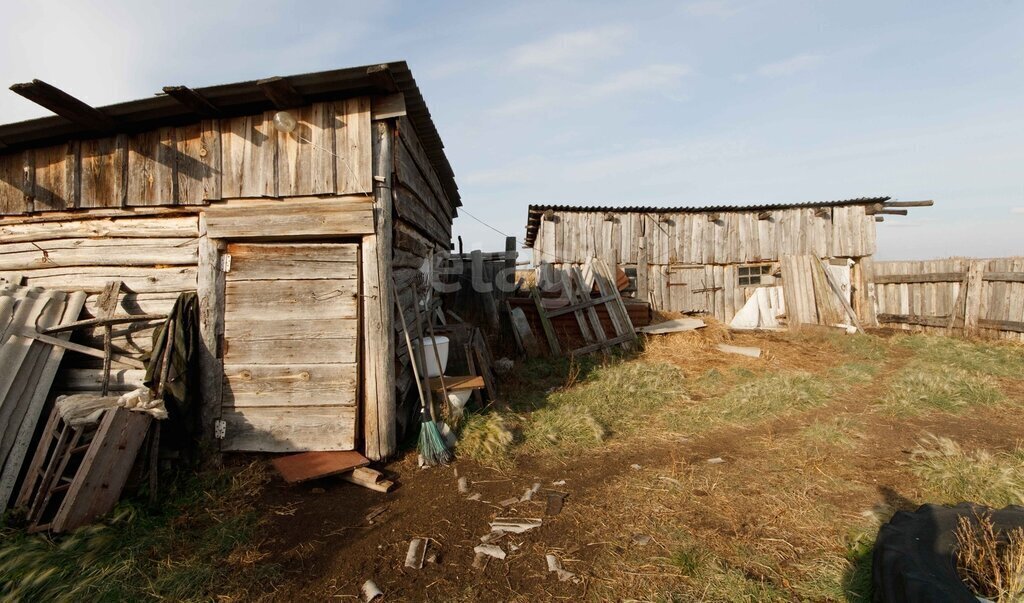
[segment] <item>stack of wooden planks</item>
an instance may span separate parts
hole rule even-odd
[[[0,512],[6,508],[21,471],[40,417],[65,350],[64,346],[51,344],[25,334],[53,328],[73,322],[78,319],[87,298],[84,292],[68,292],[21,286],[0,280],[0,382],[0,489]],[[69,334],[65,332],[53,335],[57,341],[66,342]]]

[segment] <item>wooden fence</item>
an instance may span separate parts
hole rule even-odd
[[[973,259],[957,258],[941,260],[874,262],[870,271],[878,325],[947,333],[961,333],[994,338],[1024,340],[1024,257],[991,259]]]

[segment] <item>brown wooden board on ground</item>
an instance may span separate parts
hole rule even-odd
[[[272,464],[285,481],[292,484],[343,473],[369,465],[370,461],[362,455],[354,451],[314,451],[280,457],[273,459]]]

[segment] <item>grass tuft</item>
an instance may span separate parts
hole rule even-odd
[[[849,449],[855,447],[864,436],[858,430],[859,425],[851,418],[843,416],[839,416],[826,420],[815,421],[801,430],[800,434],[803,438],[811,443]]]
[[[974,406],[995,404],[1004,400],[1004,395],[997,382],[990,376],[980,373],[973,373],[958,368],[940,369],[917,363],[901,371],[890,385],[887,392],[880,401],[881,407],[887,412],[897,415],[913,415],[931,411],[956,413]]]
[[[1024,451],[992,453],[986,450],[964,451],[959,444],[948,438],[929,435],[921,440],[911,456],[911,468],[920,477],[931,494],[941,503],[952,504],[968,501],[995,507],[1024,503]]]
[[[483,464],[502,467],[507,465],[510,460],[509,449],[514,440],[514,436],[503,416],[497,413],[487,414],[468,414],[460,430],[456,451],[459,457],[471,459]]]
[[[960,517],[956,531],[957,542],[956,557],[957,570],[964,583],[977,595],[996,602],[1018,602],[1024,600],[1024,528],[1016,528],[1005,532],[997,530],[989,514],[984,514],[973,519],[967,516]]]
[[[162,507],[154,513],[127,501],[122,503],[103,523],[86,526],[58,539],[7,528],[0,531],[0,598],[7,600],[42,600],[53,601],[166,599],[180,601],[255,599],[270,588],[280,572],[275,564],[258,562],[265,557],[258,552],[259,519],[250,504],[268,478],[262,464],[255,463],[236,472],[225,471],[173,482],[162,498]]]
[[[1024,373],[1024,345],[1006,342],[987,342],[971,341],[949,337],[919,334],[900,338],[898,344],[913,351],[916,358],[925,363],[945,369],[956,369],[998,377],[1021,378]]]
[[[693,413],[696,419],[730,423],[746,423],[796,410],[804,410],[822,405],[827,401],[831,391],[829,384],[818,377],[806,372],[792,372],[767,375],[741,384],[730,390],[720,397],[706,401],[699,406],[693,407]]]

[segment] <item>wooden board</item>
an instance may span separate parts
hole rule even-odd
[[[323,452],[308,452],[272,459],[273,466],[287,483],[293,484],[348,472],[354,469],[369,465],[370,460],[355,451],[327,451]]]
[[[222,445],[223,450],[272,451],[348,450],[354,448],[358,373],[358,246],[353,244],[264,244],[228,244],[225,276],[223,365],[225,374],[221,390],[221,413],[227,429]],[[258,276],[273,275],[273,280],[258,280]]]
[[[211,205],[206,214],[208,232],[211,237],[223,239],[311,236],[368,235],[374,232],[372,200],[362,196],[349,196],[324,199],[295,198],[284,201],[242,201]]]

